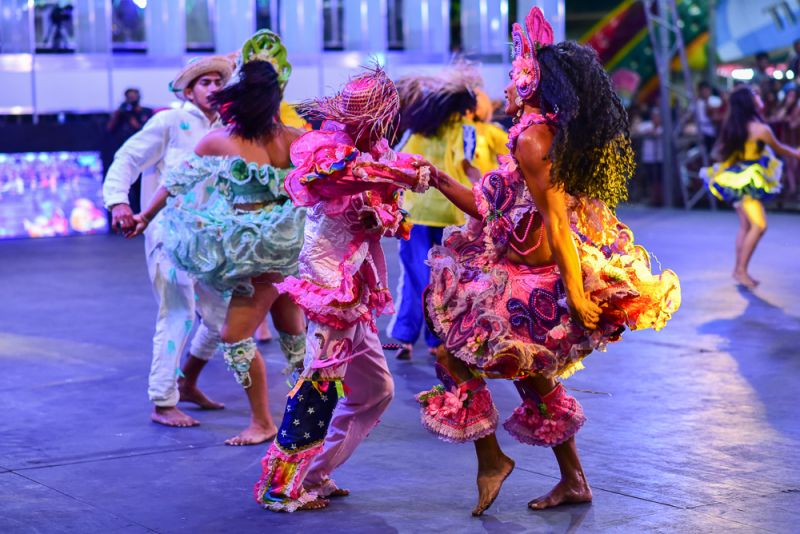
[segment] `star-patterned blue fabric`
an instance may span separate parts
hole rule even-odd
[[[281,449],[290,454],[299,452],[317,445],[325,439],[334,409],[338,401],[337,388],[330,382],[327,391],[318,391],[310,381],[304,381],[294,396],[288,399],[282,422],[276,440]]]

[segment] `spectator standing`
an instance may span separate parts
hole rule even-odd
[[[103,164],[106,171],[110,168],[115,153],[127,140],[142,129],[144,125],[153,115],[153,109],[141,106],[141,92],[135,88],[127,88],[124,94],[124,100],[120,105],[118,109],[113,112],[106,126],[107,136],[106,148],[103,152]],[[137,180],[131,188],[129,202],[134,213],[140,211],[141,182]]]

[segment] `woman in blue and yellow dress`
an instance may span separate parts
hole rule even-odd
[[[721,162],[703,171],[710,190],[715,197],[733,204],[740,219],[740,226],[736,240],[736,260],[733,277],[738,283],[750,289],[755,288],[759,282],[751,277],[748,271],[748,265],[756,247],[767,228],[766,214],[762,201],[773,197],[780,193],[781,183],[782,163],[778,156],[800,158],[800,150],[780,143],[762,117],[763,103],[754,89],[748,86],[742,86],[731,92],[729,112],[722,128],[716,151]]]
[[[305,210],[293,206],[284,188],[284,178],[291,169],[289,146],[303,131],[285,126],[279,118],[283,89],[292,69],[285,58],[285,49],[276,34],[262,29],[243,46],[238,73],[230,84],[215,94],[213,100],[226,127],[207,134],[196,146],[194,154],[169,171],[164,185],[156,193],[149,207],[135,218],[139,233],[164,205],[165,245],[177,266],[198,280],[232,296],[220,337],[225,361],[247,393],[252,412],[251,424],[238,435],[225,442],[230,445],[252,445],[270,440],[278,432],[269,410],[267,382],[264,363],[252,337],[267,312],[271,312],[279,337],[281,348],[292,366],[301,366],[305,350],[305,325],[303,313],[288,297],[279,295],[275,285],[298,271],[298,256],[303,243]],[[198,208],[190,199],[198,184],[208,184],[210,199]]]

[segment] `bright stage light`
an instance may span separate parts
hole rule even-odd
[[[147,6],[147,0],[133,0],[133,2],[135,5],[141,9],[145,9]]]
[[[772,74],[773,78],[777,80],[782,80],[784,77],[784,72],[780,70],[774,70]]]
[[[795,75],[794,71],[791,70],[787,70],[786,75],[786,79],[791,80],[795,79]]]
[[[742,69],[734,69],[731,73],[731,75],[734,79],[739,80],[748,81],[753,79],[754,73],[753,69],[747,68]]]

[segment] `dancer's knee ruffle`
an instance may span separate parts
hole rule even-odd
[[[421,406],[421,417],[423,426],[443,440],[458,443],[477,440],[494,432],[497,426],[498,414],[486,385],[482,378],[474,378],[458,384],[443,366],[437,364],[436,369],[442,384],[434,387],[430,390],[419,393],[416,397]]]
[[[257,347],[255,342],[252,338],[248,338],[234,343],[221,343],[224,359],[228,369],[234,373],[236,381],[246,389],[251,387],[252,383],[249,371],[251,366],[252,361],[256,355]]]
[[[529,394],[527,389],[519,388],[523,395],[523,403],[515,409],[511,417],[504,422],[503,426],[514,438],[523,443],[541,446],[551,447],[561,444],[576,434],[586,420],[581,404],[573,397],[567,394],[563,385],[559,383],[549,394],[540,397],[534,393]]]

